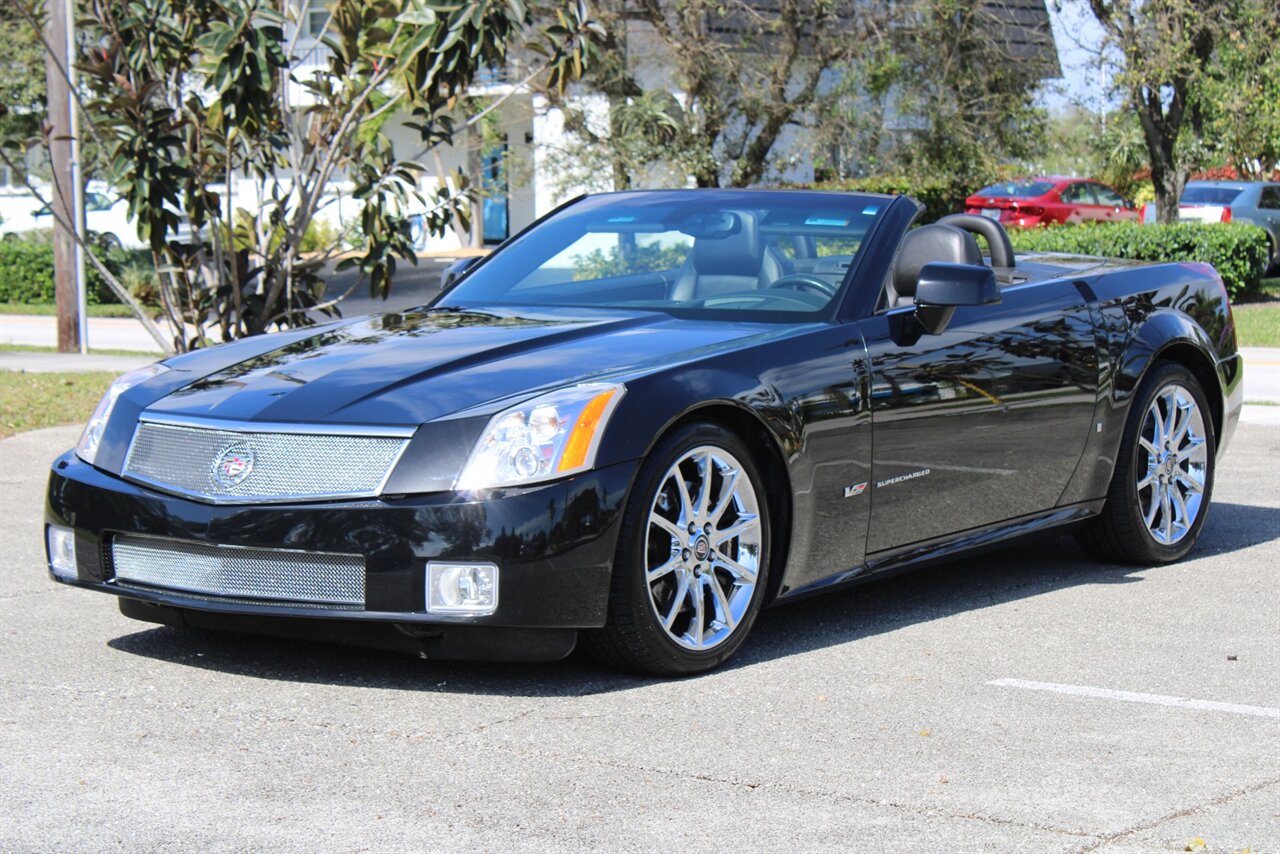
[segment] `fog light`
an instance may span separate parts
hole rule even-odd
[[[427,566],[427,611],[434,614],[485,615],[495,613],[498,601],[498,567],[491,564],[449,563],[432,563]]]
[[[50,569],[53,575],[60,578],[73,580],[78,577],[75,546],[75,535],[73,530],[51,524],[47,529],[48,560]]]

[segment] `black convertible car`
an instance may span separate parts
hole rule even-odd
[[[921,207],[909,198],[845,193],[704,190],[636,192],[583,197],[561,207],[481,261],[451,271],[444,292],[424,308],[257,337],[176,357],[118,379],[97,409],[77,447],[54,462],[47,494],[48,567],[57,581],[116,595],[126,616],[178,626],[225,628],[407,648],[428,658],[558,659],[580,643],[612,665],[657,674],[699,673],[720,664],[742,644],[761,608],[1044,531],[1072,527],[1088,550],[1104,560],[1153,564],[1176,560],[1191,550],[1208,514],[1215,465],[1239,419],[1242,368],[1226,291],[1214,269],[1198,263],[1145,265],[1059,255],[1016,258],[999,223],[962,214],[913,228]]]

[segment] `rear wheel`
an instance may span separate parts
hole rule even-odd
[[[770,528],[763,479],[743,441],[716,424],[702,422],[685,425],[663,440],[643,464],[625,511],[615,562],[606,627],[583,634],[584,646],[598,659],[614,667],[658,675],[685,675],[707,671],[721,664],[741,645],[760,609],[767,578]]]
[[[1205,394],[1194,376],[1182,364],[1164,363],[1154,367],[1140,386],[1132,407],[1104,511],[1077,535],[1081,544],[1097,558],[1124,563],[1159,564],[1181,559],[1194,545],[1207,515],[1213,484],[1215,440]]]

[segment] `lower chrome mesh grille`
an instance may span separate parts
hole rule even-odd
[[[141,585],[173,592],[197,594],[196,598],[308,603],[355,609],[363,608],[365,597],[365,568],[363,556],[355,555],[221,546],[148,536],[116,535],[111,542],[111,560],[116,580],[126,585]]]
[[[407,444],[407,438],[394,436],[332,435],[221,429],[143,421],[138,425],[123,469],[126,478],[215,503],[244,503],[344,497],[374,497]]]

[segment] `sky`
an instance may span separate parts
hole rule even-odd
[[[1115,104],[1106,94],[1110,81],[1097,66],[1098,49],[1103,39],[1103,32],[1084,0],[1046,0],[1063,75],[1061,79],[1048,82],[1041,97],[1042,103],[1053,112],[1064,111],[1074,104],[1079,104],[1095,113]]]

